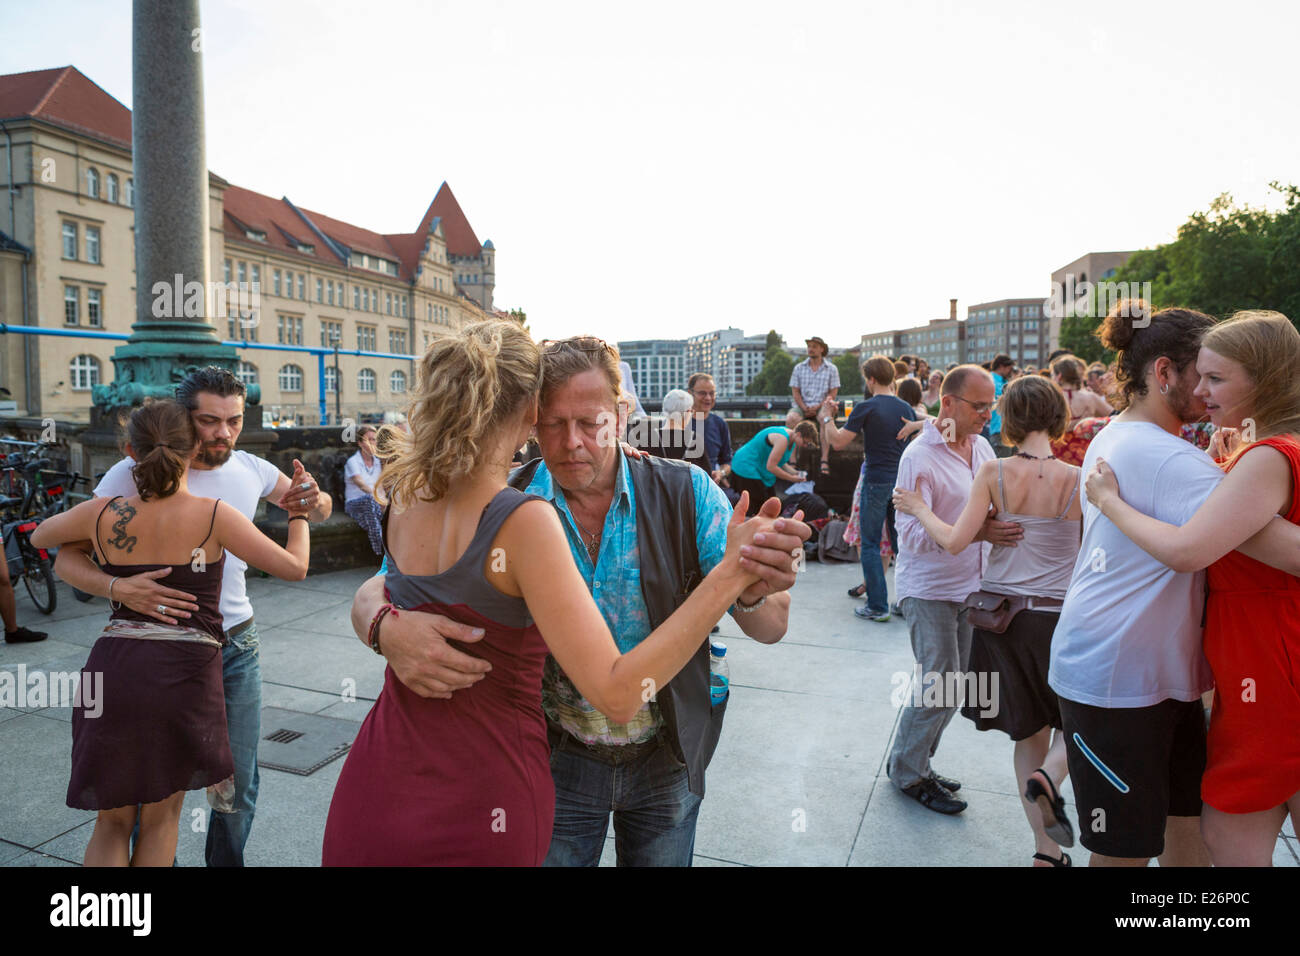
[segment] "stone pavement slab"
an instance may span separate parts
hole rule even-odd
[[[1026,866],[1033,845],[1014,785],[1011,742],[1000,733],[982,733],[961,716],[954,717],[934,758],[938,771],[961,780],[969,809],[955,818],[932,813],[896,791],[883,771],[899,713],[892,696],[904,688],[914,668],[907,628],[899,617],[883,625],[856,619],[845,591],[862,578],[856,565],[811,563],[794,589],[790,632],[776,645],[761,645],[746,638],[730,618],[723,618],[720,637],[727,644],[732,686],[726,724],[709,776],[696,839],[696,865],[935,866]],[[373,572],[363,569],[322,574],[293,584],[250,575],[249,586],[261,637],[264,705],[362,721],[382,687],[385,664],[353,637],[348,617],[353,591]],[[24,712],[0,707],[0,866],[65,865],[82,860],[94,814],[65,807],[72,738],[66,709],[45,707]],[[305,777],[263,768],[256,821],[247,851],[248,864],[317,866],[329,803],[344,757]],[[40,616],[20,590],[19,621],[51,633],[51,639],[35,645],[0,645],[0,670],[22,664],[78,670],[108,616],[105,600],[78,603],[61,583],[59,607],[51,617]],[[181,866],[202,866],[208,804],[202,791],[187,793],[177,854]],[[1276,865],[1300,866],[1293,820],[1287,822],[1274,857]],[[600,863],[615,864],[612,823]],[[1077,829],[1077,814],[1068,780],[1062,791]],[[1079,846],[1070,851],[1076,865],[1086,865],[1088,853]]]

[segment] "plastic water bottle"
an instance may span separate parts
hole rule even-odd
[[[711,705],[715,707],[719,706],[727,699],[729,692],[729,676],[728,665],[725,657],[727,649],[725,644],[718,642],[711,642],[710,649],[710,687]]]

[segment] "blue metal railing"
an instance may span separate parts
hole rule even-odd
[[[317,356],[319,410],[322,422],[328,417],[325,383],[325,357],[336,353],[332,347],[318,347],[266,344],[244,340],[223,340],[220,344],[241,349],[258,349],[312,354]],[[9,333],[58,336],[107,340],[129,340],[131,334],[66,328],[51,328],[0,324],[0,335]],[[416,355],[339,348],[337,354],[354,356],[404,360],[414,363]]]

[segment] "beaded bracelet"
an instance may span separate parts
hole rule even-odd
[[[369,645],[376,654],[382,656],[379,640],[379,626],[383,618],[390,613],[394,618],[398,617],[397,609],[389,602],[380,607],[370,623],[367,636]]]

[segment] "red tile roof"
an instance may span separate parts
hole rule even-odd
[[[428,233],[432,219],[440,217],[449,255],[473,258],[480,256],[482,247],[453,193],[448,184],[444,181],[416,231],[422,237]]]
[[[71,65],[66,67],[0,76],[0,119],[34,118],[84,134],[90,135],[129,148],[131,143],[131,111]]]

